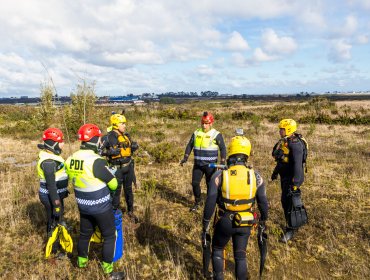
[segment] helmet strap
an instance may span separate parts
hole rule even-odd
[[[52,152],[57,155],[60,155],[61,154],[61,150],[58,144],[60,143],[52,141],[55,143],[53,145],[47,144],[48,140],[46,140],[45,142],[44,140],[44,145],[45,149],[46,149]]]

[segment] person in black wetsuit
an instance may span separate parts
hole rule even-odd
[[[57,128],[48,128],[43,133],[42,139],[44,143],[38,144],[38,148],[42,150],[39,153],[37,166],[38,176],[40,180],[39,199],[45,208],[47,216],[47,235],[50,236],[52,228],[56,222],[62,222],[64,210],[64,200],[68,195],[68,177],[65,170],[64,159],[60,156],[64,144],[62,131]]]
[[[297,125],[293,119],[282,119],[278,125],[281,138],[273,147],[272,155],[276,162],[276,166],[271,176],[271,180],[276,180],[280,174],[282,195],[281,196],[281,201],[287,225],[285,233],[280,241],[286,242],[292,239],[296,229],[291,228],[289,225],[289,212],[292,206],[291,191],[295,191],[300,188],[304,181],[304,165],[307,155],[306,141],[300,134],[296,133]]]
[[[265,228],[265,222],[268,217],[268,201],[267,201],[265,184],[260,174],[247,164],[251,149],[250,141],[245,137],[240,135],[232,138],[228,149],[227,170],[217,170],[214,174],[211,179],[203,216],[203,229],[202,238],[206,236],[210,229],[210,221],[217,204],[219,209],[216,214],[212,244],[212,253],[213,275],[214,279],[224,279],[224,248],[232,238],[235,263],[235,273],[236,279],[247,279],[248,275],[246,257],[246,250],[252,226],[256,221],[252,208],[257,201],[260,217],[259,225],[264,232]]]
[[[134,163],[132,155],[139,147],[137,143],[133,141],[130,136],[126,131],[126,119],[124,115],[118,114],[113,114],[110,118],[111,129],[104,138],[101,155],[106,156],[110,165],[115,167],[116,171],[115,175],[118,181],[118,187],[113,200],[113,208],[116,209],[120,208],[120,199],[123,185],[124,191],[125,199],[127,206],[127,213],[130,219],[135,223],[139,221],[134,212],[134,198],[132,185],[135,178]]]
[[[102,266],[104,273],[108,274],[115,279],[123,279],[125,273],[121,272],[113,272],[113,259],[115,250],[116,236],[116,230],[111,197],[117,188],[117,180],[111,172],[105,159],[101,157],[98,153],[101,144],[100,140],[101,132],[99,128],[93,124],[86,124],[81,126],[78,132],[78,138],[81,142],[80,150],[71,155],[66,161],[66,168],[69,178],[73,183],[75,195],[80,215],[80,234],[77,247],[78,256],[77,259],[77,264],[79,268],[83,268],[87,266],[90,240],[97,225],[103,237],[102,260]]]

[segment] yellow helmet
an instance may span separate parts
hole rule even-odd
[[[292,119],[284,119],[280,121],[279,126],[278,124],[279,129],[285,129],[285,133],[287,137],[288,136],[294,133],[297,129],[297,123]]]
[[[122,123],[126,123],[126,119],[124,115],[118,114],[113,114],[110,118],[110,123],[113,129],[117,129],[119,124]]]
[[[231,141],[228,147],[228,157],[229,157],[236,154],[243,154],[248,156],[249,157],[251,153],[251,144],[249,140],[246,137],[242,136],[234,136],[231,140]]]

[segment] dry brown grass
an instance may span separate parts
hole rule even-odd
[[[303,188],[303,197],[311,222],[299,231],[294,241],[287,245],[277,242],[284,226],[283,215],[280,203],[280,188],[278,182],[268,182],[267,193],[270,205],[269,234],[269,251],[264,279],[365,279],[370,277],[369,261],[370,249],[369,245],[370,129],[364,126],[317,125],[300,125],[299,131],[308,138],[310,149],[308,164],[309,170]],[[188,139],[199,123],[190,119],[181,120],[156,117],[157,107],[152,106],[149,114],[136,119],[129,119],[129,125],[141,147],[138,153],[136,167],[138,187],[135,191],[135,206],[142,223],[134,225],[124,218],[125,255],[116,265],[116,269],[125,269],[129,279],[201,279],[201,246],[200,241],[201,213],[189,213],[188,209],[193,200],[191,189],[191,162],[181,168],[178,163]],[[89,267],[83,270],[76,268],[76,248],[71,259],[55,260],[44,260],[45,230],[45,216],[43,208],[38,199],[38,183],[35,166],[38,151],[36,147],[37,140],[16,140],[1,136],[0,149],[0,225],[2,241],[0,247],[0,278],[5,279],[105,279],[99,266],[100,246],[95,244],[91,249]],[[253,164],[267,182],[274,165],[270,154],[273,145],[278,139],[276,124],[263,121],[259,133],[254,132],[246,121],[216,119],[215,127],[223,133],[227,143],[237,127],[244,127],[253,145]],[[199,115],[202,111],[211,110],[221,115],[237,110],[270,110],[274,104],[230,102],[230,104],[214,103],[203,106],[193,104],[171,105],[172,107],[186,109]],[[66,200],[66,219],[72,230],[73,239],[77,242],[79,225],[78,212],[72,193]],[[257,279],[258,263],[259,258],[256,238],[252,235],[248,248],[248,264],[252,279]],[[158,164],[148,150],[157,148],[158,143],[172,143],[175,150],[170,158]],[[230,244],[227,249],[226,279],[233,279],[233,257]],[[67,144],[63,153],[65,158],[79,147],[77,143],[72,143],[70,149]],[[148,110],[144,107],[138,111]]]

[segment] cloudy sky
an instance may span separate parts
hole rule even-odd
[[[0,97],[25,95],[40,96],[40,84],[52,78],[59,95],[69,95],[82,80],[96,83],[96,94],[101,95],[125,95],[129,93],[139,94],[146,92],[160,93],[170,91],[195,91],[214,90],[220,93],[253,94],[341,91],[361,91],[370,90],[370,0],[185,0],[62,0],[14,0],[2,2],[0,9]]]

